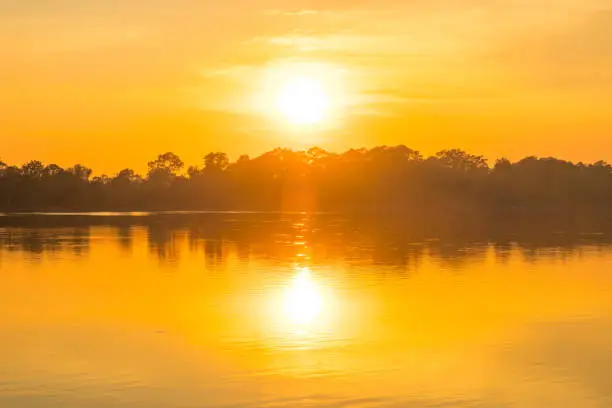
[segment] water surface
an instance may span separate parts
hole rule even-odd
[[[485,228],[433,228],[362,222],[331,215],[236,214],[36,215],[3,217],[0,223],[0,402],[1,408],[180,407],[526,407],[612,407],[612,247],[606,233],[565,228],[523,228],[515,225]]]

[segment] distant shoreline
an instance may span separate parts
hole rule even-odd
[[[21,166],[11,166],[0,162],[0,212],[16,215],[91,214],[97,216],[116,214],[139,216],[155,214],[208,213],[330,214],[401,218],[410,217],[442,218],[450,221],[480,219],[572,217],[605,218],[612,215],[612,166],[604,161],[587,164],[570,162],[553,158],[528,157],[516,162],[500,158],[491,167],[485,158],[457,149],[445,150],[424,158],[419,152],[402,145],[393,147],[382,146],[371,149],[353,149],[338,155],[315,147],[302,152],[279,148],[252,159],[243,155],[234,163],[222,152],[211,152],[202,159],[203,167],[191,166],[186,171],[184,162],[172,152],[162,154],[148,164],[149,172],[144,177],[127,168],[112,176],[92,176],[92,170],[79,164],[67,169],[33,160]]]

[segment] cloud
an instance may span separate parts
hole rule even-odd
[[[323,13],[330,13],[317,10],[305,9],[304,10],[292,11],[272,10],[268,10],[264,11],[264,15],[271,16],[298,16],[296,17],[304,16],[308,16],[319,15]]]

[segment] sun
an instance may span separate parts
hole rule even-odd
[[[343,119],[345,110],[348,105],[348,95],[346,85],[347,70],[335,65],[323,62],[311,61],[292,61],[280,60],[262,67],[252,99],[252,111],[268,118],[280,125],[280,129],[296,131],[300,134],[304,131],[320,131],[339,127]]]
[[[322,81],[309,77],[296,77],[289,80],[281,86],[276,96],[276,109],[285,119],[294,124],[299,125],[310,125],[322,122],[325,118],[330,106],[330,97]]]

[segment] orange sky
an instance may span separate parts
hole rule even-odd
[[[13,164],[36,158],[66,166],[78,161],[109,174],[127,166],[141,170],[158,153],[172,150],[192,165],[210,150],[222,150],[234,157],[243,153],[255,155],[280,145],[295,148],[316,144],[332,150],[383,144],[405,144],[428,154],[444,148],[458,147],[492,157],[504,155],[514,159],[533,154],[588,161],[612,158],[608,143],[612,127],[612,4],[607,0],[310,0],[226,0],[221,2],[200,0],[48,0],[42,1],[0,0],[0,37],[4,39],[0,52],[0,96],[1,159]],[[341,84],[341,100],[334,119],[316,127],[292,128],[275,121],[266,104],[258,104],[255,95],[265,95],[271,85],[266,78],[288,75],[303,65],[316,67],[330,84]]]

